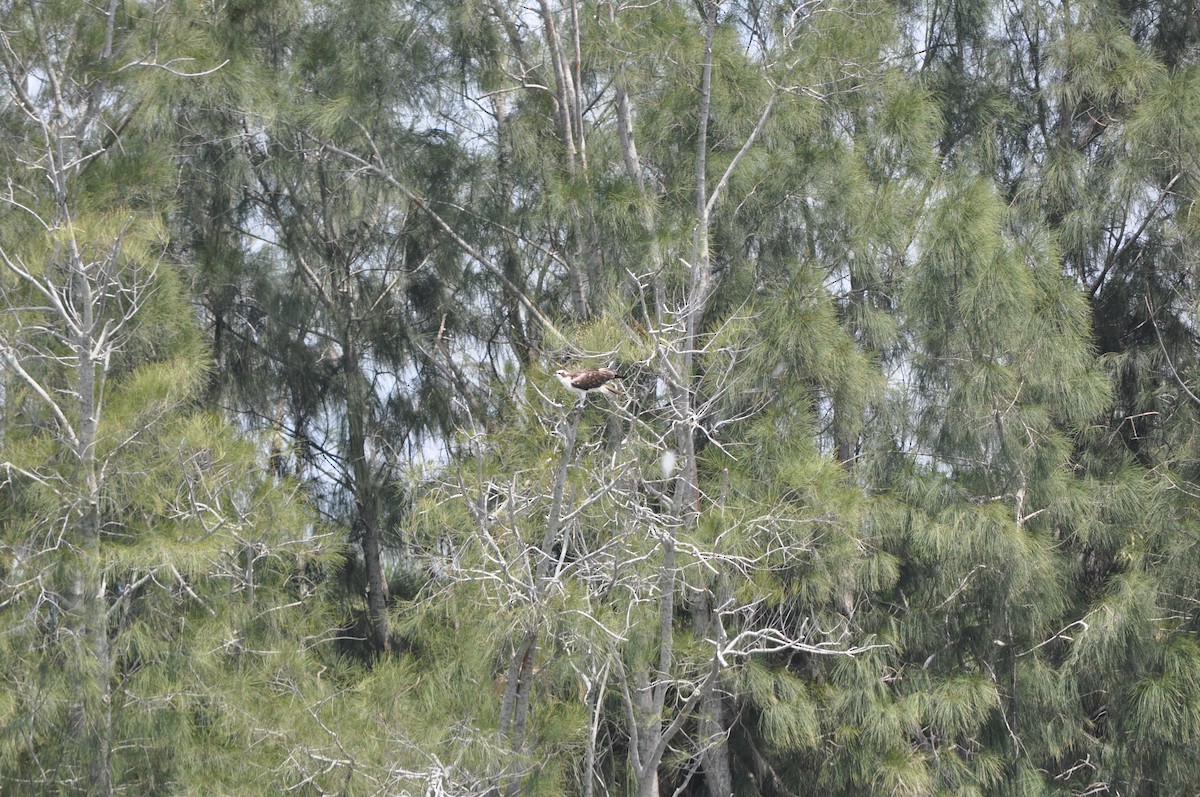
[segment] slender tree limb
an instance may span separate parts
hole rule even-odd
[[[1090,299],[1095,299],[1108,274],[1120,259],[1139,238],[1151,222],[1177,182],[1184,175],[1182,171],[1174,175],[1163,189],[1156,201],[1146,213],[1139,226],[1124,242],[1117,251],[1109,253],[1101,272],[1097,277],[1094,284],[1090,286],[1088,294]]]
[[[354,153],[326,141],[323,148],[353,161],[394,187],[426,214],[455,244],[462,251],[482,266],[503,284],[517,299],[525,309],[542,327],[570,350],[574,350],[573,344],[518,286],[510,280],[500,267],[484,255],[459,235],[450,224],[428,205],[425,201],[386,170]]]
[[[1155,333],[1157,341],[1173,377],[1177,383],[1194,404],[1200,405],[1200,398],[1187,385],[1180,375],[1167,350],[1157,323],[1155,319],[1155,312],[1148,295],[1145,300],[1149,315],[1149,321]]]
[[[752,147],[764,128],[775,107],[778,97],[778,92],[773,92],[755,127],[738,152],[729,164],[713,190],[705,206],[705,215],[710,215],[720,197],[721,192],[725,189],[733,173],[743,158]]]
[[[74,450],[79,450],[80,440],[73,426],[68,420],[61,407],[40,383],[26,371],[9,347],[0,347],[0,357],[38,397],[46,407],[50,410],[63,433],[67,436],[68,441]]]

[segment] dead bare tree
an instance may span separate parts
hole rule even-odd
[[[723,517],[727,532],[708,540],[673,504],[674,414],[668,397],[635,418],[618,403],[596,400],[567,409],[545,395],[546,413],[530,405],[530,421],[545,430],[554,456],[514,462],[508,453],[500,469],[490,439],[481,433],[475,441],[478,458],[472,471],[434,489],[434,504],[465,506],[473,522],[469,529],[443,530],[423,548],[435,576],[418,602],[433,611],[438,604],[464,602],[477,607],[496,623],[502,663],[496,679],[500,705],[496,744],[510,753],[497,759],[497,788],[516,795],[530,769],[528,733],[538,711],[538,686],[557,665],[573,671],[590,717],[585,741],[585,791],[592,792],[602,777],[599,764],[613,755],[598,736],[600,726],[620,725],[628,735],[629,770],[638,795],[660,794],[660,771],[669,752],[703,763],[707,775],[729,729],[719,714],[729,673],[755,656],[792,652],[814,655],[855,655],[874,646],[852,638],[845,627],[822,630],[773,610],[763,599],[747,597],[731,587],[814,554],[810,546],[788,530],[796,519],[770,514]],[[736,362],[748,342],[715,334],[701,337],[697,352],[719,366]],[[737,383],[725,377],[706,383],[705,399],[694,406],[701,414],[727,399]],[[677,355],[684,339],[680,326],[652,331],[658,353]],[[680,642],[678,607],[690,608],[696,632]],[[724,541],[752,533],[766,544],[749,553]],[[622,423],[620,441],[592,433],[614,416]],[[700,495],[706,506],[716,505],[719,496]],[[713,367],[724,375],[736,369]]]

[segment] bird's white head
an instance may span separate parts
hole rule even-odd
[[[574,373],[564,369],[560,369],[555,372],[555,376],[562,385],[573,392],[579,393],[578,389],[571,384],[574,377]]]

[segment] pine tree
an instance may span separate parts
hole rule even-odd
[[[932,788],[1043,789],[1070,778],[1080,791],[1113,782],[1146,783],[1146,771],[1123,768],[1140,757],[1106,747],[1137,736],[1107,729],[1109,705],[1139,706],[1115,672],[1148,672],[1135,694],[1154,695],[1172,658],[1159,654],[1157,640],[1173,638],[1149,620],[1152,605],[1167,598],[1144,565],[1142,540],[1155,540],[1153,556],[1184,562],[1190,545],[1163,531],[1169,487],[1140,470],[1121,437],[1139,449],[1157,421],[1133,418],[1120,394],[1143,377],[1132,350],[1110,389],[1090,340],[1088,298],[1121,284],[1106,282],[1126,255],[1147,263],[1143,236],[1171,217],[1163,180],[1149,190],[1148,212],[1105,241],[1101,224],[1087,250],[1073,250],[1079,234],[1110,210],[1113,180],[1136,174],[1138,147],[1102,146],[1143,91],[1155,81],[1156,66],[1124,38],[1104,9],[1066,20],[1021,9],[1005,20],[1014,39],[1001,44],[983,34],[990,9],[957,5],[934,6],[925,64],[935,80],[959,81],[959,88],[934,93],[948,108],[943,168],[911,250],[922,257],[906,276],[900,317],[904,346],[887,355],[899,375],[877,417],[887,423],[865,440],[858,478],[886,491],[867,517],[903,568],[889,611],[859,614],[866,627],[903,629],[895,659],[882,658],[886,687],[846,691],[855,724],[837,728],[847,752],[830,771],[838,788],[922,791]],[[1044,52],[1083,58],[1066,76],[1125,82],[1086,90],[1085,96],[1115,104],[1107,117],[1070,105],[1065,126],[1106,118],[1087,135],[1042,139],[1063,98],[1080,97],[1051,83]],[[1073,167],[1094,177],[1066,184],[1044,143],[1081,148]],[[1099,311],[1100,343],[1113,330],[1154,327]],[[1070,275],[1092,273],[1081,290],[1057,277],[1060,262]],[[974,546],[1006,539],[1022,545],[1003,554]],[[1164,765],[1173,751],[1151,765],[1180,778],[1180,766]],[[950,655],[955,675],[941,682],[936,673]],[[1107,397],[1114,388],[1119,401],[1110,424]],[[1176,681],[1173,694],[1186,706],[1187,685]],[[1071,41],[1060,49],[1054,38],[1066,27]],[[932,595],[922,611],[916,596],[927,587]],[[834,681],[845,691],[847,666]],[[1062,205],[1042,203],[1059,190]],[[1033,588],[1036,596],[1022,602],[1019,592]],[[1008,62],[1013,72],[987,71]],[[1144,702],[1153,715],[1163,704]]]
[[[432,222],[395,186],[343,153],[351,149],[369,159],[400,152],[407,165],[404,179],[449,202],[470,166],[462,148],[435,130],[412,129],[409,118],[435,99],[442,66],[414,10],[388,3],[355,3],[307,16],[304,3],[229,14],[221,22],[236,66],[247,76],[216,107],[186,108],[182,115],[197,132],[191,165],[199,199],[185,213],[195,255],[212,270],[200,285],[222,366],[219,394],[251,423],[279,434],[277,466],[308,481],[326,518],[341,525],[362,554],[344,573],[348,586],[367,600],[364,631],[374,652],[388,651],[392,533],[404,502],[390,500],[404,486],[411,463],[448,445],[446,431],[472,414],[482,419],[492,411],[458,361],[474,319],[462,309],[472,301],[471,281],[460,276],[459,250],[431,238]],[[465,399],[455,406],[451,390]]]
[[[480,438],[479,461],[430,499],[440,505],[465,482],[468,514],[431,533],[428,550],[452,551],[440,562],[433,595],[502,612],[490,649],[501,651],[498,741],[535,761],[533,722],[550,707],[556,674],[570,666],[592,719],[584,730],[586,792],[605,771],[641,795],[684,784],[702,771],[710,793],[724,794],[733,788],[732,722],[743,705],[734,687],[745,663],[771,651],[851,652],[855,641],[832,642],[812,630],[823,628],[854,579],[820,587],[815,583],[856,560],[852,492],[814,448],[799,443],[772,451],[772,465],[730,479],[745,439],[728,434],[731,427],[766,447],[773,428],[809,434],[808,406],[761,420],[761,397],[740,393],[755,383],[741,362],[760,355],[752,344],[754,257],[738,234],[753,236],[753,222],[785,228],[773,195],[759,203],[752,187],[788,190],[767,176],[773,165],[759,137],[770,139],[778,107],[803,118],[806,100],[773,92],[760,64],[743,60],[731,28],[718,23],[718,7],[710,3],[698,19],[682,4],[610,14],[579,34],[580,42],[595,43],[597,56],[575,63],[570,86],[596,86],[615,115],[615,131],[596,101],[582,122],[558,123],[555,143],[587,141],[590,185],[609,184],[608,194],[587,196],[595,210],[560,214],[561,240],[571,240],[581,219],[593,219],[612,231],[611,272],[585,283],[606,299],[584,314],[563,298],[559,312],[599,320],[577,329],[571,350],[613,351],[633,367],[632,416],[609,420],[602,444],[589,406],[555,418],[539,414],[521,424],[525,447],[553,428],[561,445],[521,456],[508,442],[503,472],[516,468],[523,478],[506,484]],[[838,542],[811,552],[806,509],[838,529]],[[569,9],[541,8],[547,29],[568,41],[577,22]],[[565,251],[552,274],[566,288],[552,297],[575,296],[579,273]],[[824,334],[854,350],[827,305],[812,297]],[[813,571],[776,581],[771,574],[792,556],[814,559]],[[651,64],[666,45],[667,74],[642,80],[637,57]],[[523,765],[499,775],[507,790],[530,787]],[[595,153],[620,153],[625,169],[615,182]],[[636,268],[613,255],[633,232]],[[773,464],[792,455],[817,461],[795,472]],[[551,199],[558,189],[553,174],[530,189]],[[771,555],[754,555],[759,533],[769,533]],[[776,504],[791,482],[798,491],[792,507]],[[788,590],[807,591],[811,601],[773,597]],[[521,581],[492,580],[491,572],[526,574]],[[604,749],[600,728],[625,740]],[[601,635],[576,619],[578,612],[595,619]],[[624,207],[604,201],[613,194],[633,197]],[[655,174],[668,187],[651,190],[645,174]],[[571,102],[558,81],[558,110]],[[615,572],[624,573],[618,594],[610,594]],[[539,407],[542,400],[527,391],[525,402]],[[689,131],[688,139],[666,134],[675,128]],[[785,232],[774,243],[784,259]],[[582,604],[563,603],[562,589]],[[773,596],[760,607],[759,588]],[[800,486],[815,477],[811,493]]]
[[[1197,781],[1196,527],[1194,273],[1196,19],[1174,3],[764,3],[358,3],[288,0],[268,3],[31,3],[10,8],[0,40],[7,94],[0,152],[11,181],[0,212],[1,639],[0,770],[7,791],[265,792],[595,794],[1178,793]],[[566,364],[615,366],[624,394],[573,405],[548,374]],[[203,310],[200,331],[187,321],[186,284]]]
[[[72,3],[31,3],[10,14],[0,38],[6,87],[13,101],[2,112],[8,136],[0,150],[10,180],[1,211],[0,358],[4,363],[1,543],[6,556],[0,575],[0,648],[5,696],[0,704],[0,780],[6,793],[99,793],[176,791],[230,772],[276,768],[285,756],[278,748],[257,759],[229,749],[233,737],[274,748],[268,728],[250,718],[278,695],[285,705],[292,696],[272,687],[255,697],[236,695],[235,682],[266,683],[303,660],[296,683],[307,683],[314,671],[303,636],[321,636],[323,613],[306,610],[314,589],[300,574],[327,567],[326,547],[288,483],[264,477],[257,452],[216,416],[194,405],[206,378],[206,351],[191,317],[164,223],[173,188],[170,140],[162,137],[151,110],[157,81],[198,80],[209,67],[191,34],[193,18],[137,5],[97,7]],[[194,74],[178,74],[182,62],[196,67]]]

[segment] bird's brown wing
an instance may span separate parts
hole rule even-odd
[[[572,381],[572,385],[578,389],[585,390],[593,390],[602,386],[610,380],[616,377],[616,373],[609,369],[593,369],[579,372]]]

